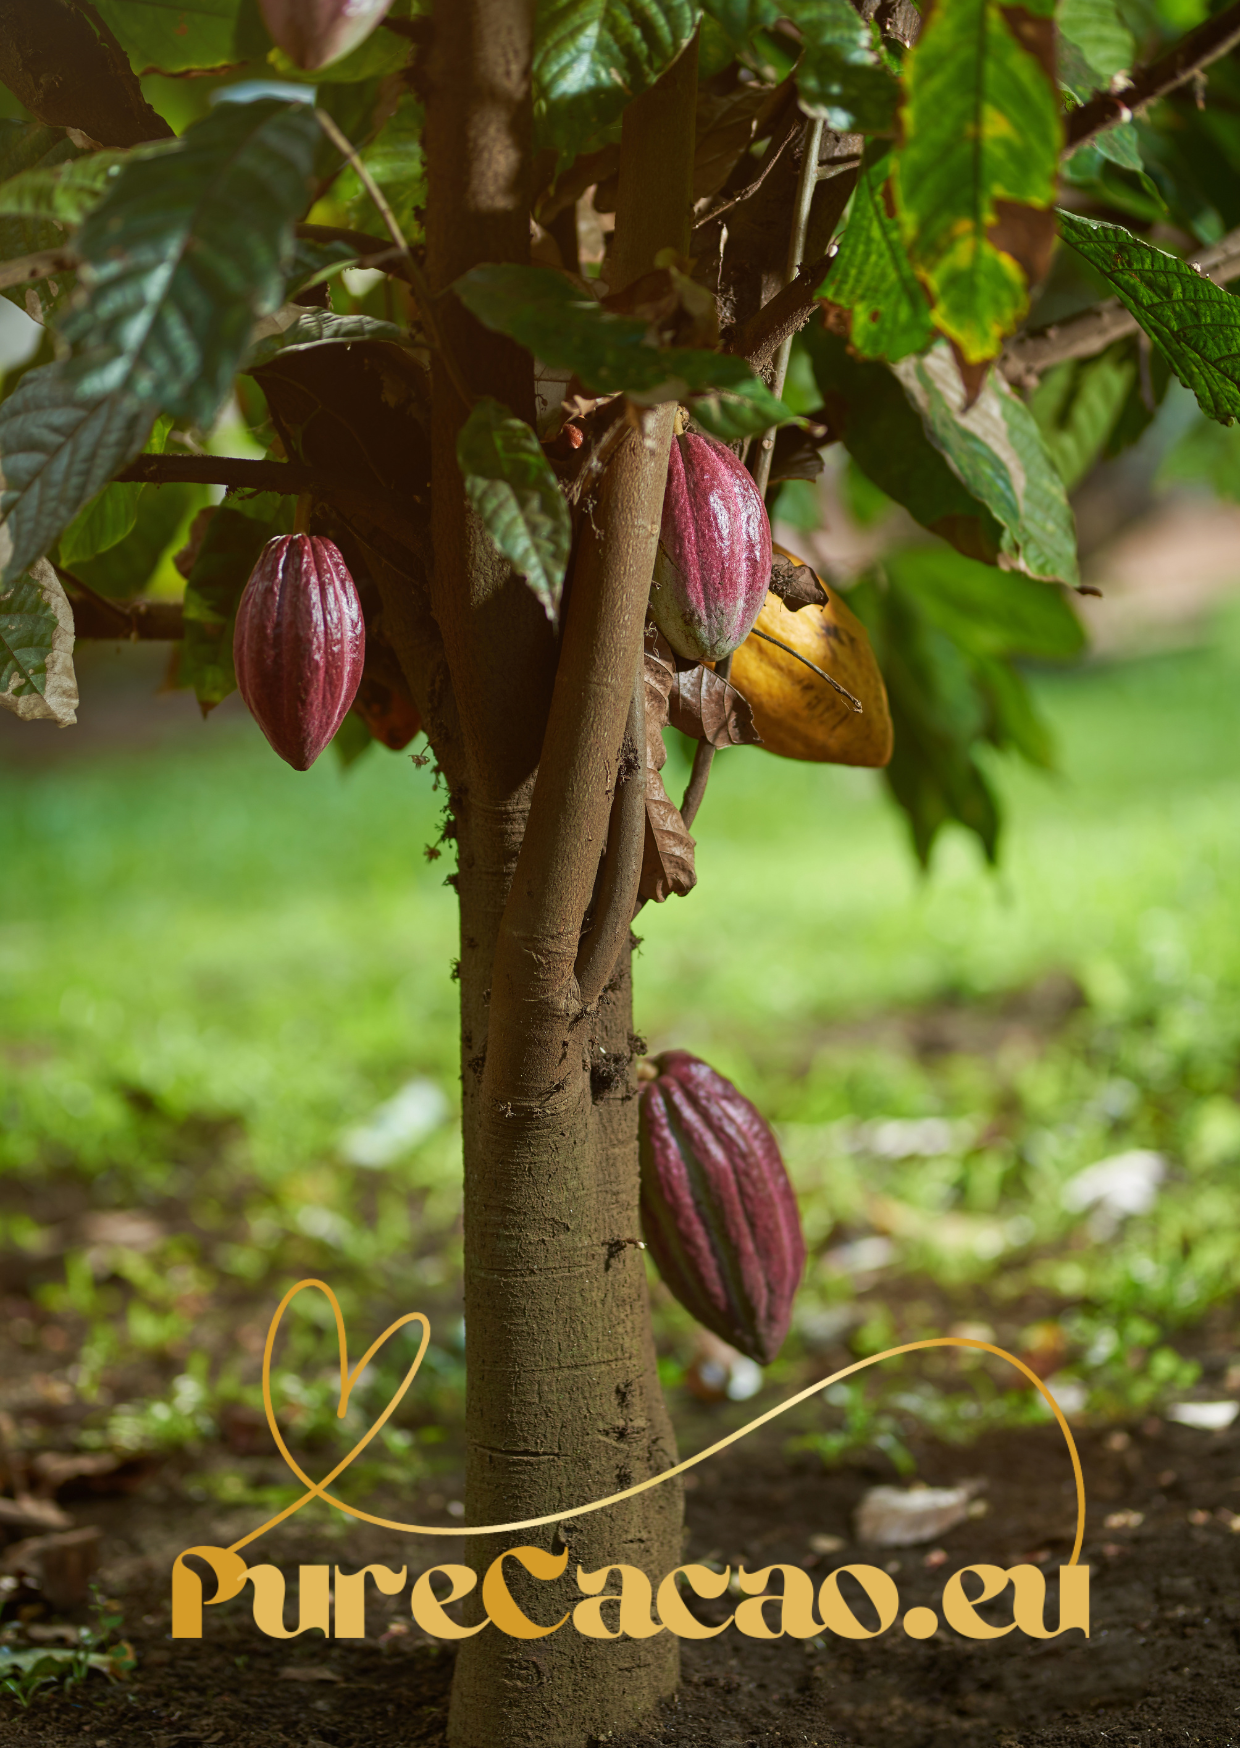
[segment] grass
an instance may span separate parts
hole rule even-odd
[[[876,775],[731,751],[720,758],[699,827],[699,886],[689,899],[642,912],[636,1019],[653,1047],[689,1047],[729,1074],[780,1124],[813,1252],[792,1341],[767,1381],[778,1388],[844,1345],[859,1353],[978,1318],[1062,1378],[1075,1376],[1093,1413],[1127,1415],[1191,1390],[1228,1306],[1240,1253],[1240,1216],[1230,1184],[1240,1153],[1240,761],[1240,616],[1231,612],[1201,647],[1036,680],[1062,752],[1058,779],[998,767],[1009,823],[1000,875],[988,874],[967,841],[948,838],[928,880],[918,874]],[[345,775],[328,758],[306,776],[281,766],[248,723],[219,721],[160,750],[0,771],[6,855],[0,892],[0,1250],[24,1253],[28,1286],[10,1302],[31,1363],[52,1364],[94,1405],[84,1443],[193,1445],[255,1395],[256,1342],[279,1293],[298,1274],[326,1274],[363,1327],[379,1303],[436,1310],[435,1341],[415,1409],[391,1433],[379,1462],[434,1467],[436,1442],[459,1415],[461,1377],[455,1312],[459,1146],[448,1121],[379,1172],[346,1164],[340,1136],[416,1075],[455,1095],[455,916],[446,857],[430,860],[442,806],[429,771],[376,750]],[[899,1457],[917,1423],[953,1433],[1037,1411],[1004,1373],[946,1361],[872,1374],[834,1399],[823,1455],[876,1439]],[[1152,1210],[1120,1221],[1104,1243],[1062,1200],[1063,1183],[1091,1162],[1136,1147],[1164,1154],[1168,1172]],[[333,1421],[335,1390],[313,1327],[294,1334],[284,1397],[305,1438]],[[1005,1002],[1014,989],[1073,979],[1087,1004],[1058,1028]],[[666,1375],[675,1385],[694,1356],[689,1319],[656,1297]],[[152,1213],[161,1223],[133,1242],[100,1214]],[[945,1016],[947,1047],[914,1047],[927,1010]]]

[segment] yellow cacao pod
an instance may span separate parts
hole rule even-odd
[[[730,678],[750,704],[765,749],[780,756],[805,761],[879,767],[888,764],[893,750],[892,725],[884,683],[864,627],[833,587],[826,606],[806,606],[793,613],[776,594],[769,592],[754,629],[779,640],[834,678],[864,706],[859,715],[842,696],[801,661],[752,633],[734,653]],[[799,564],[804,562],[776,546],[775,550]]]

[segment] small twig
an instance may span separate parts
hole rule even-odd
[[[633,746],[637,762],[634,771],[618,774],[593,924],[580,943],[575,971],[582,1006],[592,1006],[610,979],[628,935],[641,873],[646,819],[645,803],[646,741],[644,664],[638,666],[622,747]]]
[[[814,190],[818,179],[818,160],[824,124],[820,118],[807,122],[803,144],[803,153],[796,191],[793,226],[784,275],[785,288],[794,281],[801,266]],[[770,427],[763,436],[753,475],[759,494],[765,499],[774,447],[775,429]],[[771,389],[777,400],[782,394],[793,338],[791,332],[782,339],[776,352]]]
[[[385,494],[374,479],[351,479],[338,471],[294,461],[278,462],[203,455],[153,455],[141,455],[114,476],[115,481],[148,484],[200,483],[288,495],[314,491],[324,494],[345,489],[377,498]]]
[[[808,667],[842,696],[856,713],[864,713],[863,706],[859,700],[830,675],[790,646],[778,639],[754,627],[751,634],[776,646]]]
[[[449,377],[466,407],[471,408],[475,400],[444,338],[434,307],[434,301],[426,279],[412,253],[391,207],[359,154],[331,116],[321,109],[316,108],[315,115],[325,134],[346,157],[378,211],[402,259],[428,337],[440,356]]]
[[[687,830],[691,828],[704,798],[716,751],[715,747],[708,739],[703,739],[697,746],[688,782],[680,808],[681,817]],[[715,673],[725,681],[729,678],[733,660],[733,651],[715,664]]]
[[[132,630],[132,619],[126,605],[101,595],[79,577],[57,564],[53,563],[53,568],[57,576],[61,581],[80,591],[100,608],[121,620],[128,630]]]
[[[1097,94],[1067,118],[1065,151],[1069,154],[1108,128],[1131,119],[1133,113],[1178,88],[1216,59],[1240,44],[1240,0],[1234,0],[1233,4],[1188,33],[1165,54],[1146,68],[1138,68],[1129,83],[1118,91]]]
[[[783,134],[768,149],[758,175],[747,185],[695,220],[692,228],[696,230],[714,222],[738,205],[749,199],[758,192],[797,132],[796,124],[799,113],[794,107],[790,112]]]
[[[0,290],[38,282],[54,273],[72,271],[79,265],[78,259],[73,251],[66,248],[54,248],[20,257],[0,263]]]

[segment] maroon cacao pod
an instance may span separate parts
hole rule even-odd
[[[307,770],[334,736],[357,693],[364,665],[365,633],[361,605],[353,580],[336,545],[330,540],[304,533],[273,538],[265,547],[247,583],[237,612],[233,651],[239,691],[275,751],[297,770]]]
[[[795,1196],[772,1131],[752,1103],[704,1061],[680,1050],[656,1057],[657,1077],[643,1085],[639,1105],[642,1229],[651,1254],[668,1289],[699,1322],[760,1365],[770,1364],[785,1338],[806,1255]]]
[[[659,545],[650,600],[651,615],[678,654],[695,661],[718,661],[741,645],[750,632],[765,601],[771,573],[772,538],[765,506],[750,474],[730,448],[708,437],[688,433],[672,440]]]
[[[259,0],[263,20],[272,39],[299,68],[315,70],[339,59],[360,43],[379,23],[390,8],[393,0]]]

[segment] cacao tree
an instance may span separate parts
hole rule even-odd
[[[447,789],[459,904],[469,1521],[489,1525],[554,1515],[657,1475],[676,1459],[655,1370],[639,1218],[638,1067],[649,1079],[647,1232],[690,1308],[766,1358],[783,1331],[803,1252],[782,1188],[761,1220],[742,1195],[709,1231],[673,1171],[686,1148],[711,1193],[733,1195],[742,1165],[777,1182],[779,1158],[733,1088],[703,1108],[691,1058],[642,1065],[629,978],[634,913],[692,888],[694,824],[716,747],[765,743],[767,754],[880,766],[924,861],[945,822],[960,822],[994,855],[999,823],[984,748],[1053,756],[1015,661],[1073,654],[1082,637],[1066,596],[1080,581],[1069,487],[1143,435],[1174,377],[1196,396],[1216,476],[1236,480],[1226,426],[1240,409],[1240,79],[1240,10],[1117,0],[934,0],[383,0],[361,7],[338,0],[0,0],[0,290],[44,326],[44,341],[0,399],[0,702],[23,717],[75,720],[74,637],[164,638],[206,713],[238,683],[277,751],[301,767],[324,745],[407,747],[421,726]],[[578,1744],[635,1722],[676,1686],[676,1640],[652,1621],[649,1636],[472,1634],[460,1644],[450,1722],[455,1744]],[[842,598],[771,541],[766,513],[788,505],[837,445],[858,503],[895,501],[926,537],[899,543]],[[575,1572],[624,1562],[659,1578],[680,1558],[681,1498],[666,1484],[605,1512],[530,1533]],[[233,397],[257,449],[249,460],[212,454],[210,431]],[[699,742],[686,794],[663,786],[666,723]],[[181,602],[147,588],[169,551],[186,577]],[[553,1583],[517,1594],[541,1620],[560,1615]],[[509,1542],[500,1536],[471,1549],[481,1565]]]

